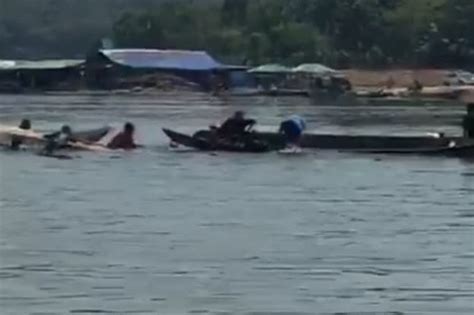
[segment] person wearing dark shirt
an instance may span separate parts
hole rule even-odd
[[[229,118],[218,128],[217,132],[220,137],[227,138],[231,138],[240,137],[244,136],[247,132],[247,128],[252,126],[256,124],[256,121],[253,119],[249,119],[245,118],[245,113],[242,111],[236,111],[233,116]]]
[[[14,150],[18,150],[22,144],[23,142],[23,141],[20,137],[14,136],[11,138],[10,149]],[[20,124],[18,128],[24,130],[30,130],[31,128],[31,124],[30,120],[26,119],[23,119]]]
[[[44,138],[48,141],[43,149],[43,154],[50,155],[56,150],[61,149],[67,147],[69,142],[76,142],[72,137],[72,131],[71,127],[67,125],[63,125],[60,131],[47,135],[46,134]]]
[[[464,137],[470,138],[474,138],[474,103],[469,103],[467,106],[467,114],[464,116],[463,123]]]
[[[50,139],[67,138],[68,140],[72,138],[72,128],[68,125],[63,125],[59,131],[57,131],[44,135],[44,138],[48,140]]]
[[[23,119],[20,124],[19,127],[21,129],[26,130],[30,130],[31,128],[31,121],[28,119]]]
[[[129,122],[127,122],[124,126],[124,127],[123,131],[118,134],[108,143],[107,147],[110,149],[118,149],[131,150],[137,148],[137,146],[134,141],[134,136],[135,128],[133,124]]]

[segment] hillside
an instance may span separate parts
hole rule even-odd
[[[225,62],[253,65],[271,62],[293,65],[305,62],[319,62],[341,68],[384,68],[388,67],[403,68],[433,67],[448,68],[468,68],[474,66],[474,1],[468,0],[293,0],[62,0],[0,0],[0,58],[38,58],[81,57],[99,44],[101,38],[112,38],[118,47],[131,47],[203,49]]]

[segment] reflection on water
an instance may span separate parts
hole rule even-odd
[[[331,132],[385,133],[392,132],[417,133],[439,129],[454,133],[459,132],[456,123],[463,109],[403,109],[312,107],[303,99],[233,99],[225,101],[199,95],[150,97],[1,97],[1,122],[15,122],[24,116],[29,116],[40,129],[53,129],[65,122],[83,128],[109,123],[119,126],[125,120],[133,120],[139,128],[139,139],[150,148],[117,156],[82,154],[77,160],[61,161],[36,157],[26,153],[0,153],[1,178],[0,185],[0,308],[7,314],[236,314],[317,314],[386,312],[390,314],[473,314],[473,289],[474,165],[459,160],[421,157],[371,157],[312,151],[302,156],[216,154],[168,151],[161,127],[166,126],[191,131],[217,121],[237,108],[244,108],[267,126],[274,126],[284,116],[293,111],[303,113],[315,129]],[[389,127],[380,125],[379,120],[392,122]]]

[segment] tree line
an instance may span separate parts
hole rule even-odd
[[[130,47],[196,49],[206,50],[224,62],[253,65],[274,62],[292,65],[308,62],[319,62],[338,67],[385,67],[389,66],[432,67],[473,67],[474,60],[474,1],[470,0],[250,0],[136,0],[132,1],[122,0],[40,0],[0,0],[0,53],[15,51],[15,47],[31,48],[28,52],[53,53],[62,56],[82,54],[96,45],[101,37],[111,37],[117,47]],[[17,19],[10,13],[6,18],[2,16],[2,4],[27,3],[43,3],[44,8],[25,18],[25,7],[20,11],[23,18]],[[90,11],[82,17],[79,12],[88,5]],[[14,46],[6,49],[3,42]]]
[[[101,38],[112,36],[113,26],[120,16],[126,12],[146,11],[156,9],[160,4],[162,0],[0,0],[0,59],[35,59],[58,58],[83,58],[91,48],[97,45]]]

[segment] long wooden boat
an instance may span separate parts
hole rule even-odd
[[[460,137],[424,136],[389,136],[367,135],[346,135],[324,134],[305,134],[302,139],[301,144],[302,148],[307,148],[331,150],[360,153],[397,154],[412,154],[435,155],[467,157],[474,157],[474,140]],[[201,130],[197,132],[192,136],[187,135],[168,129],[163,129],[164,133],[169,137],[172,142],[185,146],[203,150],[219,150],[219,148],[206,147],[208,139],[212,137],[211,131],[207,130]],[[283,135],[273,132],[254,132],[253,136],[261,142],[266,144],[268,150],[280,150],[285,147],[285,139]],[[259,152],[265,152],[266,150],[262,150]]]
[[[408,149],[385,149],[353,150],[348,152],[356,153],[375,154],[386,154],[409,155],[416,155],[439,156],[453,157],[466,158],[474,158],[474,144],[467,144],[465,145],[458,145],[450,146],[439,148],[430,148]]]

